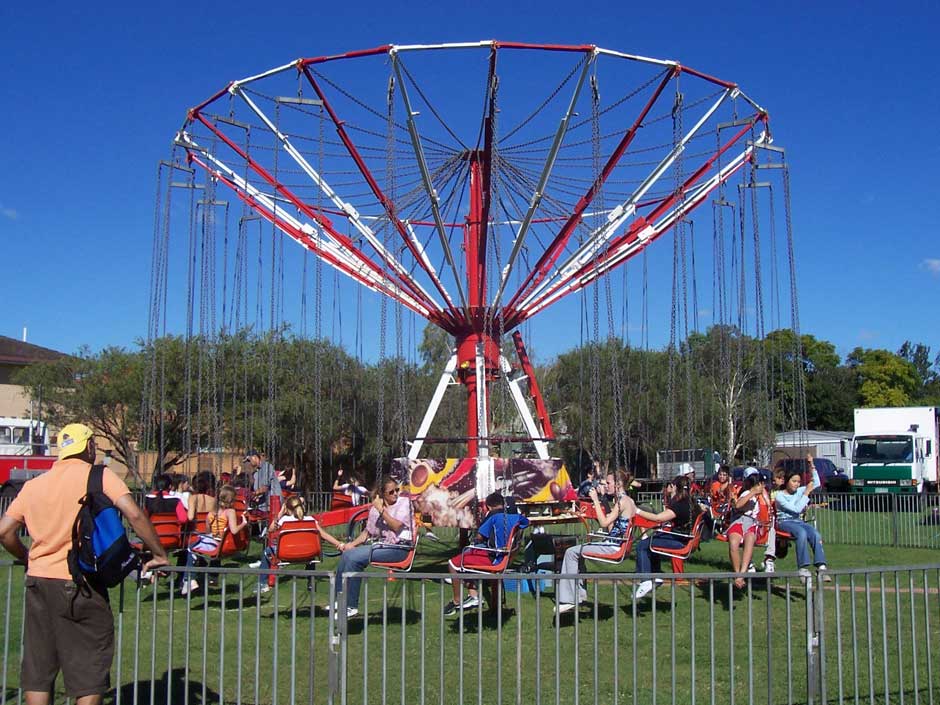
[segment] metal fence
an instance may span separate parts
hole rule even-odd
[[[940,494],[911,495],[834,493],[830,494],[812,493],[809,517],[815,524],[827,543],[842,545],[879,546],[905,548],[940,548]],[[637,503],[659,504],[662,495],[656,493],[640,493]]]
[[[170,585],[182,569],[139,587],[131,580],[111,593],[117,634],[110,701],[117,703],[393,703],[455,705],[491,703],[731,703],[940,703],[940,564],[914,568],[832,571],[829,584],[787,573],[750,575],[743,590],[734,589],[730,573],[664,575],[650,596],[633,600],[633,588],[644,575],[601,573],[586,575],[587,599],[576,611],[556,615],[552,595],[561,575],[514,574],[458,583],[459,598],[473,585],[484,594],[494,580],[502,590],[493,610],[465,610],[462,618],[443,615],[453,589],[439,572],[389,576],[383,573],[348,574],[344,579],[363,577],[359,617],[346,619],[346,589],[337,597],[332,573],[279,570],[277,587],[266,594],[252,592],[262,573],[240,569],[194,570],[207,590],[183,597]],[[22,630],[22,567],[0,564],[0,601],[4,604],[2,702],[22,702],[18,685]]]

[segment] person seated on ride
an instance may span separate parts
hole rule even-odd
[[[271,566],[271,561],[275,556],[275,549],[277,533],[280,528],[288,523],[300,521],[311,521],[315,523],[322,539],[337,548],[341,545],[340,541],[328,533],[323,531],[315,517],[306,513],[304,500],[302,496],[295,495],[288,498],[280,510],[279,514],[270,524],[268,534],[270,545],[265,548],[258,566],[263,571],[269,570]],[[262,572],[258,577],[257,592],[267,593],[275,581],[274,574],[267,575]]]
[[[582,498],[588,498],[590,490],[596,488],[599,482],[597,478],[600,473],[599,463],[595,460],[586,472],[584,478],[579,485],[577,491],[578,496]]]
[[[332,486],[334,491],[341,492],[350,497],[351,501],[354,506],[358,506],[364,502],[369,493],[367,489],[359,484],[357,479],[354,475],[350,475],[347,482],[341,483],[343,478],[344,470],[340,467],[337,471],[337,475]]]
[[[160,474],[153,479],[153,491],[145,496],[144,501],[145,509],[148,515],[161,514],[175,514],[182,525],[188,521],[187,509],[183,504],[181,499],[172,493],[173,485],[173,478],[168,474]]]
[[[211,472],[203,471],[194,476],[193,487],[193,492],[190,496],[188,508],[188,521],[194,522],[198,514],[202,514],[213,511],[217,505],[215,494],[215,477]]]
[[[198,555],[213,555],[217,553],[225,535],[226,529],[233,534],[237,534],[246,529],[249,524],[244,512],[240,523],[232,505],[236,496],[235,489],[228,484],[219,489],[218,508],[209,512],[206,522],[208,533],[199,534],[197,541],[187,549],[186,568],[192,567]],[[181,593],[185,595],[199,588],[199,583],[194,579],[190,579],[190,573],[185,573]]]
[[[408,555],[413,539],[413,512],[410,499],[401,497],[400,488],[396,479],[390,475],[383,475],[378,482],[368,517],[366,527],[358,536],[348,543],[340,543],[338,548],[343,552],[336,568],[336,593],[341,593],[344,587],[343,579],[344,573],[363,571],[370,563],[372,558],[383,563],[394,563],[404,560]],[[361,578],[349,578],[348,583],[347,608],[347,618],[357,617],[361,582]],[[384,544],[378,548],[363,544],[371,540]]]
[[[700,509],[690,494],[688,479],[683,476],[678,476],[664,488],[664,510],[656,513],[638,508],[635,515],[651,522],[671,524],[671,530],[679,534],[689,534]],[[658,532],[652,536],[645,537],[638,542],[636,548],[636,572],[640,574],[661,573],[660,557],[651,551],[651,547],[678,548],[684,547],[689,539],[678,536],[670,536],[668,532]],[[645,579],[635,588],[634,599],[640,599],[650,593],[653,587],[653,582]]]
[[[727,465],[721,465],[718,470],[714,480],[711,483],[709,489],[709,500],[713,517],[719,517],[724,515],[727,511],[731,501],[731,479],[730,470]]]
[[[765,572],[770,573],[775,572],[776,549],[776,521],[771,521],[768,531],[767,543],[764,554],[764,563],[763,567]],[[782,490],[785,483],[785,470],[781,467],[774,469],[772,476],[772,489],[769,496],[769,501],[771,512],[773,511],[777,494]]]
[[[596,488],[591,488],[589,495],[601,529],[606,531],[609,539],[573,546],[567,549],[564,555],[561,573],[566,574],[583,573],[583,553],[587,551],[592,554],[605,555],[616,553],[621,547],[621,539],[625,539],[631,527],[631,521],[637,510],[635,502],[626,493],[633,480],[627,471],[619,470],[606,475],[605,484],[606,493],[614,496],[614,501],[606,507],[601,501]],[[581,580],[565,579],[558,582],[556,612],[567,613],[586,598],[586,590]]]
[[[821,483],[813,462],[813,455],[807,454],[808,466],[813,469],[811,482],[805,486],[801,485],[802,473],[800,468],[795,468],[786,472],[784,489],[776,494],[775,501],[778,528],[792,535],[796,544],[797,561],[800,577],[811,578],[810,567],[814,562],[821,578],[828,583],[832,578],[825,574],[827,567],[822,537],[815,527],[800,518],[809,503],[809,494]]]
[[[760,526],[759,519],[761,508],[759,502],[763,502],[765,507],[769,506],[769,500],[761,476],[755,468],[749,467],[745,472],[741,490],[734,502],[727,534],[732,572],[741,573],[749,569]],[[745,580],[739,577],[734,580],[734,586],[739,589],[745,588]]]
[[[521,514],[507,512],[505,504],[505,499],[497,490],[486,497],[485,502],[488,514],[477,530],[477,534],[472,545],[466,548],[457,556],[449,560],[448,567],[451,576],[456,576],[466,569],[472,570],[477,566],[487,567],[499,563],[506,554],[495,549],[507,547],[510,534],[514,528],[523,529],[529,525],[529,519]],[[466,597],[460,602],[460,590],[461,580],[456,577],[452,577],[453,600],[446,605],[444,611],[444,616],[454,616],[461,610],[476,608],[480,603],[477,589],[472,583],[468,583]]]
[[[188,512],[189,500],[192,493],[190,483],[190,479],[186,474],[173,474],[173,490],[169,495],[178,497]]]

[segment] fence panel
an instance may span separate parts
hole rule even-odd
[[[833,582],[800,579],[795,573],[751,574],[743,591],[733,588],[731,573],[662,575],[651,596],[633,599],[635,585],[646,576],[598,572],[585,575],[587,600],[576,610],[558,615],[552,598],[559,581],[578,576],[515,574],[458,581],[458,600],[473,586],[482,595],[499,586],[494,610],[472,609],[452,618],[443,614],[454,590],[438,573],[395,575],[373,572],[344,576],[363,579],[359,617],[345,618],[347,589],[335,596],[331,573],[281,570],[276,587],[268,593],[254,592],[268,574],[244,569],[191,569],[205,589],[181,596],[182,568],[172,568],[153,583],[128,581],[110,594],[117,628],[110,703],[261,703],[469,705],[487,703],[628,703],[677,704],[940,702],[940,679],[936,663],[940,648],[940,566],[831,571]],[[0,563],[0,601],[3,605],[2,703],[22,702],[18,676],[22,648],[23,568]]]

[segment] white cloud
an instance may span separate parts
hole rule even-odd
[[[7,207],[0,203],[0,215],[9,219],[14,220],[18,219],[19,213],[15,209]]]
[[[936,276],[940,276],[940,258],[929,258],[921,261],[920,265],[920,269],[924,270]]]

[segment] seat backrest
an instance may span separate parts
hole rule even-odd
[[[246,552],[249,546],[250,540],[250,532],[248,528],[243,528],[239,533],[233,533],[229,527],[226,527],[217,557],[221,557],[233,555]]]
[[[341,491],[334,491],[332,494],[331,505],[330,510],[339,509],[353,506],[353,502],[352,497]]]
[[[299,562],[309,562],[320,559],[322,552],[320,532],[318,522],[311,520],[303,520],[284,523],[279,530],[275,550],[277,559],[282,563]]]
[[[150,516],[150,520],[153,525],[161,545],[165,548],[171,550],[183,547],[183,524],[180,522],[175,513],[159,513]]]
[[[691,533],[692,538],[689,542],[688,547],[690,552],[698,548],[700,543],[703,531],[706,512],[699,512],[692,526]]]
[[[498,562],[493,565],[493,572],[504,572],[508,566],[513,560],[521,547],[524,533],[524,529],[517,524],[511,530],[507,540],[506,550]]]

